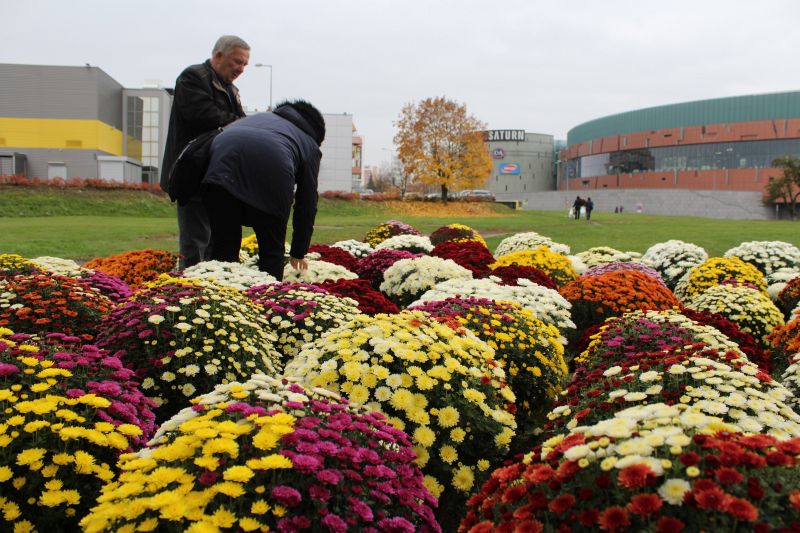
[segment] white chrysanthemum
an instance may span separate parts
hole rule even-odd
[[[641,261],[659,272],[668,287],[674,288],[680,279],[694,267],[708,259],[708,254],[704,249],[696,245],[679,240],[670,240],[665,242],[655,244],[646,250],[642,256]]]
[[[658,489],[658,494],[667,502],[672,505],[682,505],[685,494],[691,490],[691,486],[689,482],[684,479],[672,478],[665,481]]]
[[[589,268],[587,264],[579,257],[575,255],[567,255],[568,259],[569,259],[576,274],[580,276],[586,272]]]
[[[784,386],[793,394],[787,398],[787,404],[792,407],[795,411],[800,412],[800,352],[789,357],[789,365],[784,372],[781,378],[783,386]]]
[[[373,252],[374,248],[368,243],[352,239],[335,242],[332,246],[342,249],[348,252],[356,258],[361,258]]]
[[[585,251],[575,254],[577,258],[581,260],[587,267],[597,266],[611,262],[621,262],[638,260],[642,255],[636,252],[623,252],[607,246],[600,246],[598,247],[593,247]]]
[[[456,283],[461,283],[472,280],[472,272],[449,259],[427,256],[401,259],[392,264],[384,273],[384,279],[379,289],[391,298],[403,302],[412,301],[441,282],[448,281]]]
[[[85,274],[91,274],[92,270],[83,268],[76,262],[72,260],[49,256],[40,256],[30,260],[37,268],[55,274],[74,278],[79,277]]]
[[[525,232],[512,235],[502,240],[495,249],[494,256],[499,257],[512,252],[530,250],[534,250],[540,246],[546,246],[555,252],[567,255],[571,252],[569,245],[554,242],[549,238],[541,235],[535,232]]]
[[[343,266],[325,261],[312,259],[308,261],[308,269],[304,271],[297,270],[287,264],[284,270],[284,282],[300,282],[312,284],[330,280],[349,279],[356,279],[358,276]]]
[[[184,270],[182,276],[191,279],[201,279],[212,280],[222,285],[240,290],[245,290],[255,285],[270,284],[277,282],[276,278],[268,274],[249,267],[240,263],[213,261],[205,261],[190,267]]]
[[[466,297],[484,298],[496,301],[512,301],[533,312],[537,318],[546,323],[556,326],[562,333],[567,329],[576,329],[570,313],[571,304],[556,291],[539,285],[525,279],[518,279],[518,286],[502,285],[498,283],[499,279],[494,277],[484,279],[456,280],[450,280],[441,282],[420,296],[411,306],[420,305],[426,302],[443,300],[453,297]],[[566,345],[566,340],[562,337],[561,341]]]
[[[414,253],[428,253],[433,250],[433,246],[429,237],[420,235],[396,235],[385,240],[375,246],[375,250],[389,249],[396,250],[402,250]]]
[[[755,266],[766,275],[783,268],[790,268],[795,269],[800,268],[800,248],[784,241],[748,241],[726,251],[723,257],[737,257]]]

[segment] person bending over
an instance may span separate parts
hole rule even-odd
[[[203,182],[203,198],[211,223],[211,259],[230,262],[238,262],[243,225],[253,227],[259,246],[258,268],[282,281],[284,268],[284,245],[290,211],[294,203],[290,264],[296,269],[305,270],[308,266],[305,258],[313,231],[318,199],[317,187],[321,156],[320,146],[325,138],[325,124],[321,113],[307,101],[299,100],[279,104],[273,112],[254,114],[231,124],[212,141],[209,167]]]

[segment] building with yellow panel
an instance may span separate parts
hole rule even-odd
[[[5,64],[0,64],[0,157],[0,174],[17,174],[45,179],[94,178],[131,183],[147,182],[158,183],[159,169],[171,103],[171,95],[163,88],[126,89],[102,70],[88,65],[83,67]]]

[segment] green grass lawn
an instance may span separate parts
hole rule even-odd
[[[506,236],[519,232],[534,231],[571,246],[574,253],[596,246],[610,246],[621,250],[642,252],[655,243],[677,238],[704,247],[711,256],[721,255],[728,249],[747,240],[781,240],[800,246],[800,224],[789,221],[749,221],[708,219],[696,217],[670,217],[631,213],[617,214],[594,211],[591,223],[568,219],[563,211],[514,211],[498,205],[492,207],[492,216],[462,216],[451,212],[457,204],[441,207],[439,216],[414,216],[390,210],[379,202],[332,200],[321,199],[313,239],[314,243],[329,243],[345,239],[361,239],[370,228],[391,219],[399,219],[428,234],[443,225],[457,222],[471,226],[483,234],[492,250]],[[0,186],[0,253],[16,253],[26,257],[48,255],[84,261],[93,258],[136,249],[151,248],[177,250],[177,226],[174,206],[163,196],[141,191],[67,190]]]

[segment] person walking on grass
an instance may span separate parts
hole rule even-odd
[[[590,197],[587,197],[585,204],[586,219],[588,223],[589,222],[591,217],[591,213],[594,207],[594,205]]]
[[[584,207],[585,203],[583,199],[579,196],[577,196],[573,204],[573,208],[574,218],[577,220],[581,219],[580,218],[581,208]]]

